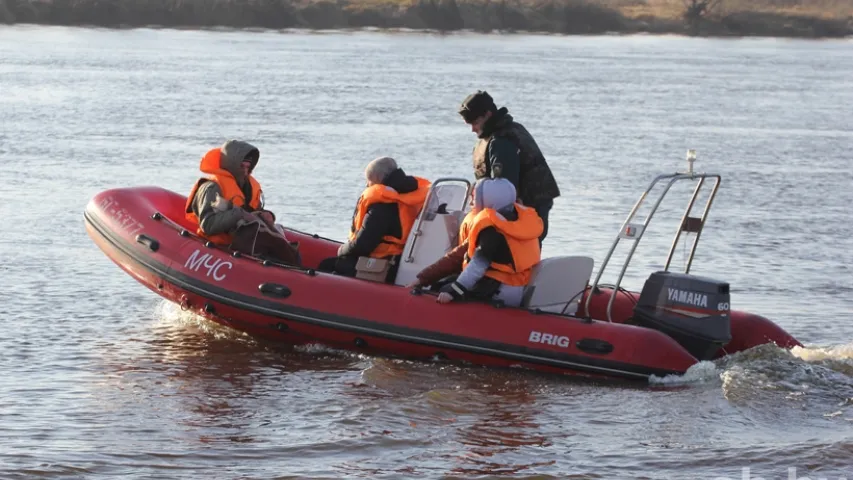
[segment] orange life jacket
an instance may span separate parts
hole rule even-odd
[[[469,237],[472,228],[478,212],[471,210],[466,215],[461,223],[459,231],[457,244],[461,245],[467,241]]]
[[[538,240],[544,229],[543,222],[534,209],[517,203],[515,207],[518,213],[518,219],[514,221],[509,221],[493,209],[484,209],[477,214],[468,234],[468,250],[463,265],[463,270],[475,254],[479,234],[484,228],[493,227],[504,236],[509,247],[513,261],[509,264],[504,264],[492,262],[485,275],[507,285],[516,286],[524,286],[529,283],[533,267],[541,260],[541,252]]]
[[[225,233],[210,235],[205,234],[201,229],[199,220],[192,208],[194,198],[200,186],[207,181],[212,181],[217,184],[224,199],[230,201],[233,208],[244,208],[250,212],[261,208],[261,199],[262,193],[260,184],[250,175],[249,179],[252,191],[252,198],[246,206],[245,195],[233,175],[222,167],[221,163],[222,157],[220,148],[215,148],[207,152],[202,159],[200,165],[200,170],[207,175],[196,182],[192,189],[185,206],[186,217],[196,228],[196,233],[200,236],[220,245],[230,245],[232,241],[232,235]]]
[[[418,188],[412,192],[401,194],[392,188],[381,184],[376,184],[365,189],[358,200],[349,237],[350,241],[354,241],[357,233],[361,228],[369,207],[378,203],[397,203],[402,236],[398,238],[390,235],[385,235],[382,242],[368,256],[374,258],[383,258],[402,254],[406,241],[413,225],[425,202],[430,185],[429,181],[420,177],[415,177],[418,182]]]

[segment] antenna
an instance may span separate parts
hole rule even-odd
[[[688,149],[686,155],[686,159],[688,163],[688,169],[686,173],[692,176],[694,173],[693,165],[696,160],[696,150],[692,149]]]

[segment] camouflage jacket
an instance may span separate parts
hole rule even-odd
[[[513,121],[513,117],[507,113],[506,108],[501,108],[484,127],[484,131],[473,152],[473,165],[476,179],[502,176],[499,168],[492,168],[490,160],[490,144],[497,138],[504,138],[510,141],[518,148],[518,179],[516,185],[519,199],[527,206],[535,206],[543,202],[560,196],[560,190],[544,156],[530,133],[520,124]],[[496,164],[501,161],[498,157]]]

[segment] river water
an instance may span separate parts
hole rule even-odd
[[[853,44],[849,40],[709,39],[645,36],[504,36],[361,32],[260,32],[90,29],[0,25],[0,216],[3,220],[0,317],[0,478],[486,478],[503,475],[519,478],[853,478],[853,235],[850,154],[853,146]],[[379,155],[393,155],[410,174],[471,177],[470,152],[475,139],[454,111],[459,102],[476,88],[486,89],[536,136],[564,192],[553,208],[544,255],[585,254],[601,262],[631,206],[655,175],[683,169],[686,149],[698,150],[697,170],[720,172],[724,177],[691,272],[731,282],[733,307],[771,317],[807,346],[788,353],[769,345],[645,385],[580,381],[530,373],[372,358],[315,347],[297,349],[261,342],[180,312],[124,274],[98,250],[84,232],[82,211],[89,198],[106,188],[152,184],[188,193],[202,153],[229,138],[249,139],[262,151],[256,175],[265,186],[268,204],[286,225],[343,239],[367,161]],[[674,228],[649,229],[629,268],[623,286],[636,290],[665,257]],[[660,218],[683,210],[688,191],[673,189]],[[621,245],[604,278],[612,282],[626,254]],[[685,247],[679,245],[675,261],[683,263]]]

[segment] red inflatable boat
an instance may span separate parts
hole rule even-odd
[[[386,284],[316,272],[312,267],[336,253],[339,242],[288,229],[288,239],[299,242],[305,269],[286,266],[221,249],[195,236],[184,218],[185,196],[157,187],[120,188],[99,193],[89,202],[84,215],[88,234],[112,261],[152,291],[206,318],[257,337],[296,344],[315,343],[370,354],[429,360],[442,359],[492,366],[528,368],[548,372],[645,380],[651,375],[683,374],[693,364],[769,342],[788,348],[801,344],[769,320],[757,315],[729,310],[728,284],[689,275],[690,261],[683,274],[666,270],[652,273],[640,294],[618,287],[631,256],[625,261],[616,286],[606,287],[597,283],[619,241],[639,242],[660,201],[675,181],[687,180],[698,183],[675,239],[683,232],[695,233],[690,260],[720,179],[718,175],[692,173],[688,172],[657,176],[630,213],[594,280],[590,282],[594,261],[587,257],[557,257],[544,259],[537,267],[522,308],[511,308],[484,303],[436,304],[434,293],[404,288],[421,268],[433,262],[454,244],[456,226],[469,202],[471,186],[465,179],[439,179],[434,184],[405,249],[395,284]],[[666,189],[642,224],[633,221],[638,208],[654,185],[663,181]],[[713,190],[701,215],[689,215],[700,189],[710,178]]]

